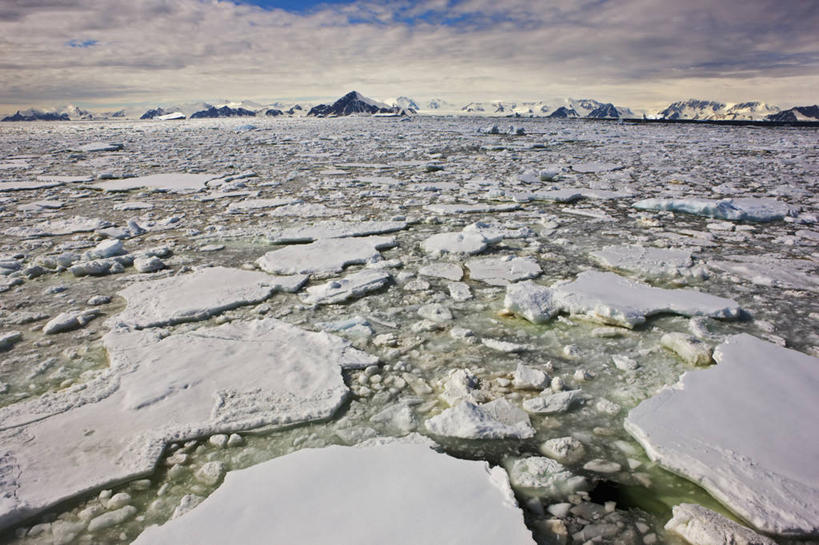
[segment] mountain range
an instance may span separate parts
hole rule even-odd
[[[494,101],[474,102],[458,105],[436,97],[423,102],[407,96],[401,96],[381,103],[352,90],[331,104],[314,104],[277,102],[266,104],[249,101],[232,102],[225,100],[214,102],[196,102],[167,106],[158,105],[142,113],[122,110],[113,112],[95,113],[70,105],[48,110],[26,109],[5,117],[1,121],[65,121],[134,118],[168,121],[189,118],[246,117],[262,116],[310,117],[332,117],[353,115],[402,116],[417,114],[424,115],[573,118],[608,119],[635,119],[725,121],[763,121],[782,122],[819,121],[819,106],[798,106],[786,110],[757,101],[731,103],[694,99],[675,102],[660,111],[638,115],[629,108],[591,99],[564,99],[551,102],[537,101]]]

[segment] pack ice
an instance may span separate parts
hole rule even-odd
[[[819,534],[819,440],[814,424],[819,420],[816,392],[819,385],[819,359],[766,342],[747,334],[739,334],[730,338],[715,350],[716,367],[685,373],[678,384],[643,402],[629,413],[624,427],[643,445],[650,458],[669,470],[695,481],[735,513],[763,532],[787,536],[811,536]]]
[[[161,338],[154,330],[108,333],[103,339],[110,358],[110,368],[95,380],[26,402],[0,409],[0,490],[0,528],[4,528],[78,494],[151,473],[167,442],[263,426],[284,426],[332,417],[348,393],[340,370],[370,366],[377,362],[376,358],[351,347],[347,341],[326,333],[313,333],[270,318],[194,330]]]

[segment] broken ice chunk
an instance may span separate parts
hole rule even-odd
[[[536,260],[530,257],[521,257],[506,256],[502,257],[492,257],[471,259],[465,263],[469,270],[471,279],[485,282],[491,285],[505,286],[512,282],[534,278],[540,275],[542,271]]]
[[[267,253],[256,261],[258,265],[264,271],[274,274],[291,274],[334,273],[341,272],[345,267],[355,264],[363,264],[380,260],[382,255],[378,251],[396,246],[396,240],[392,237],[373,237],[330,239],[322,239],[308,244],[287,246]]]
[[[317,305],[340,303],[349,299],[360,297],[370,292],[380,289],[388,284],[392,280],[392,276],[387,272],[379,270],[365,269],[347,276],[339,280],[333,280],[321,285],[308,287],[301,298],[306,304]]]
[[[691,544],[701,545],[776,545],[775,541],[759,534],[711,510],[699,505],[682,503],[673,507],[673,517],[665,525],[666,530],[682,537]]]
[[[535,432],[531,425],[527,414],[504,398],[500,398],[485,404],[479,405],[469,401],[462,401],[456,405],[427,420],[425,424],[427,430],[431,433],[439,435],[469,439],[529,438],[533,436]]]

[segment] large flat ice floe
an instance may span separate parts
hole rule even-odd
[[[507,287],[505,308],[534,323],[543,323],[562,312],[587,318],[599,322],[631,328],[644,323],[649,316],[660,314],[677,314],[685,316],[705,316],[727,319],[735,319],[741,315],[742,310],[734,301],[689,289],[666,289],[653,287],[647,284],[625,278],[613,273],[596,271],[584,271],[573,282],[559,282],[550,287],[543,286],[530,281],[518,282]]]
[[[590,254],[592,258],[603,266],[607,268],[632,272],[640,276],[656,278],[686,276],[692,273],[693,262],[691,250],[680,248],[665,248],[647,247],[630,244],[607,246]]]
[[[108,320],[113,325],[122,325],[139,329],[202,320],[226,310],[263,301],[277,291],[296,292],[307,280],[307,275],[273,276],[265,273],[224,267],[203,268],[190,274],[155,280],[137,282],[117,293],[128,301],[125,310]]]
[[[341,371],[346,368],[359,368],[375,364],[377,359],[351,347],[347,341],[329,334],[310,332],[271,318],[226,324],[161,338],[152,330],[107,334],[103,340],[112,364],[102,376],[92,382],[0,410],[0,530],[71,497],[123,480],[151,473],[167,442],[263,426],[281,426],[330,418],[348,395]]]
[[[624,426],[644,447],[650,458],[671,471],[695,481],[735,513],[763,532],[782,535],[819,535],[819,446],[819,405],[815,399],[819,381],[819,359],[763,341],[747,334],[732,337],[716,349],[714,357],[719,364],[708,369],[685,373],[678,384],[643,402],[629,413]]]
[[[301,545],[321,545],[336,543],[411,545],[441,543],[459,545],[535,544],[530,532],[525,526],[522,512],[517,506],[505,470],[491,467],[485,462],[460,460],[438,453],[423,445],[393,443],[379,446],[353,447],[333,446],[321,449],[305,449],[244,470],[228,473],[222,486],[192,511],[161,526],[150,527],[137,538],[134,545],[256,543],[297,543]]]
[[[56,236],[93,231],[110,226],[111,224],[98,218],[88,218],[79,216],[67,217],[69,218],[50,219],[36,224],[32,226],[26,226],[22,225],[5,229],[4,235],[28,238]]]
[[[272,242],[277,244],[290,243],[307,243],[322,239],[333,239],[351,237],[358,237],[388,233],[406,229],[408,225],[405,221],[364,221],[358,222],[335,220],[329,220],[309,225],[300,225],[271,232],[265,236]]]
[[[798,208],[772,198],[750,198],[742,198],[718,200],[697,198],[657,198],[645,199],[633,204],[633,207],[642,210],[661,210],[679,212],[708,217],[733,221],[743,221],[766,222],[781,220],[788,216],[795,216],[798,212]]]
[[[682,537],[690,543],[698,545],[776,545],[776,542],[769,538],[761,535],[711,510],[697,504],[681,504],[673,507],[673,517],[665,526],[666,530]]]
[[[396,242],[394,237],[383,237],[373,236],[369,237],[326,239],[318,240],[309,244],[293,245],[268,252],[257,260],[257,265],[264,271],[275,274],[324,273],[336,273],[341,271],[347,266],[355,264],[362,264],[375,262],[381,259],[380,250],[394,247]]]
[[[95,183],[94,186],[105,191],[129,191],[135,189],[151,189],[157,191],[174,192],[195,192],[205,189],[207,181],[216,179],[216,175],[208,174],[165,173],[115,180],[106,180]]]

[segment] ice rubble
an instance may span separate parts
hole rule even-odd
[[[759,534],[711,510],[696,504],[684,504],[673,506],[673,516],[665,526],[666,530],[682,537],[690,543],[698,545],[776,545],[775,541]]]
[[[394,237],[372,236],[368,237],[326,239],[320,239],[308,244],[291,245],[268,252],[257,260],[257,265],[266,272],[277,274],[291,274],[336,273],[341,271],[349,265],[371,263],[381,260],[380,250],[391,248],[395,246],[396,242]]]
[[[607,272],[584,271],[572,282],[559,282],[550,287],[539,285],[529,280],[508,285],[504,304],[506,309],[519,315],[534,323],[546,322],[558,313],[563,312],[584,317],[599,322],[631,328],[644,323],[649,316],[665,313],[679,314],[685,316],[705,316],[728,319],[738,318],[742,311],[734,301],[688,289],[666,289],[654,287]]]
[[[467,439],[531,438],[535,432],[531,425],[527,414],[504,398],[500,398],[484,404],[477,404],[467,400],[461,401],[454,406],[427,420],[425,424],[427,430],[432,434]]]
[[[368,293],[382,288],[392,280],[392,276],[386,271],[365,269],[349,275],[339,280],[332,280],[320,285],[308,287],[301,298],[304,303],[312,305],[319,305],[339,303],[353,298],[360,297]]]
[[[244,470],[229,473],[222,486],[192,511],[161,526],[148,528],[136,541],[134,545],[254,543],[268,542],[273,543],[325,544],[340,541],[361,544],[402,544],[441,543],[483,545],[535,543],[516,503],[505,472],[500,468],[490,468],[486,462],[460,460],[438,453],[423,445],[389,443],[384,445],[357,447],[333,446],[321,449],[305,449]]]
[[[716,349],[714,357],[718,364],[708,369],[686,373],[675,387],[666,389],[642,403],[629,413],[624,427],[644,446],[649,457],[668,469],[698,483],[731,510],[763,532],[782,535],[818,535],[819,530],[819,437],[813,424],[819,421],[819,406],[816,402],[816,390],[819,383],[819,359],[763,341],[747,334],[740,334],[730,338]]]
[[[590,489],[590,484],[585,477],[575,475],[559,462],[547,457],[532,456],[523,458],[511,458],[504,461],[504,466],[508,473],[511,482],[516,489],[527,495],[556,500],[561,500],[579,491],[586,491]]]
[[[198,270],[188,274],[155,280],[138,281],[117,293],[128,301],[124,311],[109,319],[109,325],[123,325],[137,329],[203,320],[225,310],[263,301],[277,291],[296,292],[308,280],[306,275],[274,276],[260,272],[221,267],[212,267]]]
[[[798,208],[772,198],[758,198],[749,197],[718,200],[698,198],[657,198],[645,199],[633,204],[633,207],[642,210],[662,210],[680,212],[719,219],[734,221],[743,221],[766,222],[781,220],[789,216],[795,216],[798,212]]]
[[[92,185],[106,191],[129,191],[135,189],[150,189],[158,191],[176,192],[180,193],[201,191],[205,188],[207,182],[217,178],[214,174],[204,174],[167,173],[114,180],[103,180]]]
[[[103,339],[111,361],[110,369],[94,382],[0,409],[0,442],[3,452],[0,465],[0,529],[84,492],[152,472],[167,442],[267,425],[278,426],[329,418],[348,395],[340,370],[369,366],[378,362],[374,357],[351,347],[348,342],[326,333],[313,333],[270,318],[226,324],[163,337],[152,330],[108,333]]]

